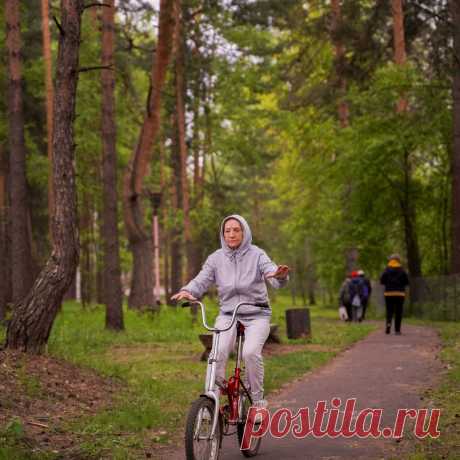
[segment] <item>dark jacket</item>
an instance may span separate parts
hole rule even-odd
[[[343,305],[344,306],[351,306],[351,302],[349,290],[349,286],[351,281],[349,278],[346,278],[342,284],[340,288],[339,295],[339,307]]]
[[[382,274],[380,279],[380,283],[385,286],[385,290],[384,295],[405,296],[405,289],[409,284],[409,280],[407,274],[402,267],[387,267]]]

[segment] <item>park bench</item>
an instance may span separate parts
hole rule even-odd
[[[212,334],[207,333],[205,334],[199,334],[199,338],[205,349],[202,353],[200,359],[202,362],[207,360],[212,347]],[[277,324],[270,324],[270,332],[268,337],[266,343],[274,343],[278,344],[281,343],[280,339],[278,335],[278,331],[279,325]]]

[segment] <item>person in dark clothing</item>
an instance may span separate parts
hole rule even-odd
[[[351,280],[349,284],[349,292],[351,304],[352,318],[352,322],[361,322],[363,315],[363,301],[365,293],[367,290],[365,284],[363,280],[359,275],[358,271],[353,271],[351,274]]]
[[[372,291],[372,287],[369,279],[365,276],[365,272],[362,270],[358,270],[358,275],[363,281],[365,286],[363,292],[362,304],[363,308],[362,316],[362,320],[366,319],[365,318],[366,311]]]
[[[385,287],[384,293],[386,306],[386,334],[390,334],[393,315],[395,319],[394,327],[396,336],[401,334],[401,326],[403,311],[403,307],[405,296],[405,290],[409,283],[408,275],[402,267],[401,263],[401,259],[398,254],[394,254],[389,257],[388,265],[382,274],[379,282]]]
[[[347,317],[346,321],[351,321],[352,317],[352,309],[350,296],[349,287],[351,280],[351,274],[347,275],[340,288],[339,295],[339,309],[341,306],[345,307],[347,313]]]

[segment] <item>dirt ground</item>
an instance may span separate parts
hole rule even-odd
[[[84,370],[67,362],[46,356],[30,356],[9,351],[0,351],[0,429],[5,429],[13,423],[20,424],[25,433],[24,440],[29,450],[44,450],[65,455],[65,458],[73,459],[82,458],[78,447],[81,441],[77,434],[69,435],[62,429],[66,424],[83,416],[90,416],[104,408],[109,408],[112,404],[114,396],[121,388],[119,383],[102,377],[89,370]]]

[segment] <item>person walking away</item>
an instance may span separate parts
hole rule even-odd
[[[358,270],[358,276],[362,279],[364,284],[363,288],[362,303],[363,308],[362,315],[362,320],[366,319],[365,318],[367,308],[372,291],[372,287],[369,279],[365,276],[365,272],[362,270]]]
[[[266,283],[267,281],[275,288],[284,287],[288,280],[289,267],[285,265],[277,266],[262,249],[252,244],[252,234],[247,221],[239,215],[230,215],[222,221],[220,232],[221,248],[210,255],[204,264],[199,274],[171,298],[177,301],[182,299],[195,300],[202,297],[213,284],[217,286],[220,310],[215,322],[215,328],[222,329],[229,325],[235,306],[241,302],[249,302],[238,310],[237,319],[245,328],[245,338],[242,353],[246,368],[246,380],[248,381],[254,406],[267,407],[263,389],[264,369],[262,355],[262,349],[269,335],[271,312]],[[229,355],[233,348],[236,340],[237,326],[236,322],[230,330],[220,333],[220,346],[217,358],[216,379],[217,384],[225,379],[225,370]]]
[[[386,308],[386,324],[385,333],[390,335],[393,317],[394,317],[394,328],[396,336],[401,334],[401,326],[403,314],[403,308],[405,297],[405,292],[406,288],[409,284],[409,279],[407,274],[403,268],[401,262],[401,257],[397,254],[392,254],[388,260],[388,264],[381,276],[380,282],[384,287],[384,293]]]
[[[350,297],[349,284],[351,280],[351,274],[347,274],[347,275],[340,288],[339,292],[339,312],[341,319],[347,321],[351,321],[352,315],[351,302]],[[342,307],[345,308],[346,313],[344,316],[340,311]]]
[[[357,322],[362,322],[363,302],[364,282],[359,276],[357,271],[353,271],[351,274],[351,280],[349,284],[349,288],[351,305],[352,317],[352,321]]]

